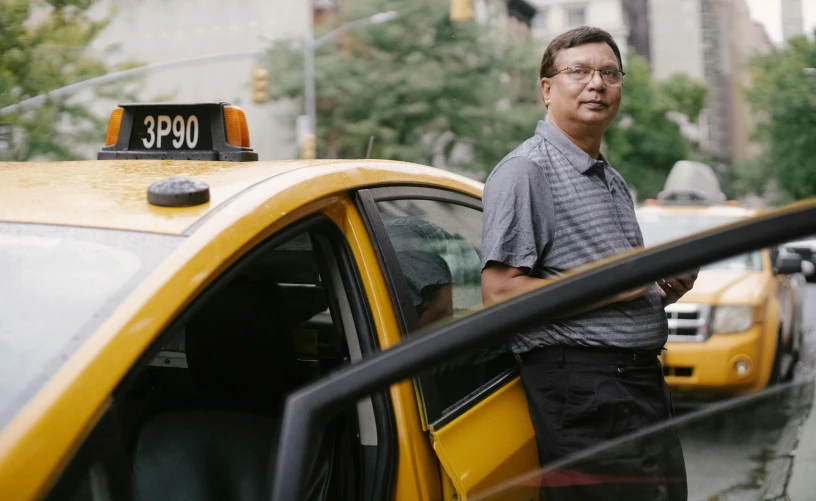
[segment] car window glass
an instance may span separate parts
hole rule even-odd
[[[735,217],[665,214],[638,214],[638,220],[646,247],[660,244],[719,226],[730,224],[741,220]],[[750,271],[761,271],[763,266],[761,252],[757,251],[733,257],[706,265],[703,269],[741,272]]]
[[[539,487],[556,488],[590,485],[606,489],[612,499],[676,499],[676,493],[688,488],[688,496],[679,499],[761,499],[770,489],[781,493],[795,485],[800,494],[809,480],[805,461],[795,465],[796,450],[810,450],[809,439],[816,431],[816,416],[813,412],[816,368],[816,316],[809,313],[795,321],[803,321],[801,336],[798,362],[787,367],[785,373],[774,376],[776,359],[764,359],[757,348],[766,319],[741,306],[714,304],[709,337],[703,340],[669,338],[668,351],[662,354],[666,380],[670,384],[673,412],[671,420],[647,427],[592,449],[581,450],[557,463],[540,465],[523,472],[519,469],[505,477],[498,461],[490,464],[492,478],[471,478],[480,474],[475,461],[458,455],[472,441],[491,441],[490,453],[479,457],[479,466],[511,452],[516,465],[535,454],[521,438],[534,436],[526,406],[515,407],[512,416],[501,416],[513,427],[500,427],[495,436],[487,436],[482,428],[493,414],[480,415],[467,423],[467,438],[458,443],[456,434],[435,437],[435,449],[444,463],[445,471],[462,495],[479,500],[537,499]],[[599,426],[600,421],[576,422],[577,411],[593,401],[578,381],[570,380],[567,384],[576,391],[574,398],[553,416],[575,428]],[[683,449],[672,465],[684,464],[686,468],[668,471],[657,467],[648,471],[648,459],[665,454],[666,437],[676,437]],[[611,426],[625,417],[611,405],[605,409],[604,420]],[[723,347],[737,346],[725,358],[715,356]],[[787,358],[792,347],[782,344],[776,354]],[[816,288],[806,290],[804,301],[816,300]],[[675,311],[674,319],[691,319],[680,310]],[[746,393],[744,381],[751,381],[755,389]],[[445,370],[445,363],[423,373]],[[542,319],[542,323],[558,322],[561,318]]]
[[[805,466],[794,465],[796,449],[809,450],[812,444],[803,441],[816,429],[816,415],[807,412],[813,404],[814,382],[812,373],[797,382],[756,394],[752,397],[700,407],[683,409],[674,421],[610,442],[595,452],[519,474],[514,479],[468,498],[481,501],[530,498],[540,485],[547,489],[574,488],[584,485],[600,485],[609,493],[610,499],[676,499],[668,494],[684,482],[688,484],[688,496],[682,499],[771,499],[774,492],[789,493],[781,499],[810,499],[811,478]],[[669,472],[656,469],[650,474],[630,475],[621,472],[625,467],[627,458],[640,458],[667,434],[678,434],[683,448],[685,472]]]
[[[481,261],[480,256],[482,221],[481,211],[453,203],[429,200],[404,199],[376,203],[397,257],[420,328],[445,319],[460,317],[482,308],[481,289]],[[419,378],[420,399],[427,423],[438,423],[475,398],[474,392],[505,374],[516,366],[516,359],[503,344],[490,349],[475,351]]]
[[[62,365],[60,361],[68,358],[110,313],[183,239],[173,236],[114,230],[43,225],[0,223],[0,304],[3,312],[0,321],[0,429],[19,410],[19,406],[27,400],[23,395],[37,391],[52,372]]]

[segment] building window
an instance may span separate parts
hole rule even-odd
[[[567,15],[567,23],[570,28],[581,26],[586,24],[586,16],[585,14],[586,8],[582,6],[578,7],[569,7],[566,9]]]
[[[546,8],[538,8],[536,13],[532,20],[532,30],[534,34],[545,34],[548,30],[548,12]]]

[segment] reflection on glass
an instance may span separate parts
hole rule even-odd
[[[2,310],[0,321],[0,426],[7,410],[24,391],[31,391],[43,372],[53,370],[50,363],[60,356],[67,358],[138,282],[138,277],[152,269],[152,265],[168,251],[176,239],[168,236],[104,230],[0,223],[0,303]]]
[[[740,220],[740,218],[717,216],[683,215],[667,215],[639,214],[638,219],[644,239],[644,246],[649,247],[680,238],[712,228],[732,223]],[[762,260],[760,252],[756,251],[705,265],[700,269],[717,270],[744,271],[762,271]]]
[[[467,314],[482,307],[481,290],[481,262],[480,257],[482,214],[478,210],[457,204],[427,200],[406,199],[376,203],[397,258],[416,316],[418,328],[426,327],[438,321]],[[418,377],[419,401],[426,427],[432,427],[455,415],[467,397],[489,386],[491,382],[506,376],[516,365],[515,359],[502,344],[494,349],[468,353],[444,366]]]
[[[536,499],[534,492],[538,486],[553,487],[597,486],[606,493],[603,499],[694,500],[727,499],[761,499],[770,492],[782,492],[803,481],[794,465],[791,479],[787,477],[796,448],[812,446],[800,442],[801,427],[814,428],[816,416],[806,414],[813,404],[814,381],[810,379],[753,396],[710,407],[681,413],[675,421],[612,442],[564,461],[522,474],[511,481],[468,498],[479,501],[517,499]],[[653,474],[633,476],[625,474],[625,464],[631,458],[643,455],[667,434],[678,434],[683,444],[688,485],[688,497],[677,497],[672,491],[677,479],[673,472],[654,470]],[[597,468],[605,463],[609,468]]]

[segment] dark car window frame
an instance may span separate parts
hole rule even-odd
[[[302,498],[304,479],[312,453],[308,446],[316,437],[321,425],[344,406],[375,391],[380,391],[423,370],[444,362],[464,349],[494,343],[510,337],[519,329],[543,318],[555,319],[567,312],[618,293],[703,264],[807,235],[816,231],[816,200],[806,202],[644,250],[635,251],[612,258],[589,269],[560,279],[554,282],[414,337],[351,366],[338,371],[331,377],[301,389],[287,398],[281,430],[278,457],[288,458],[275,466],[271,495],[272,501],[284,501]]]
[[[254,263],[256,258],[302,233],[310,233],[329,244],[343,280],[343,284],[355,324],[363,358],[369,357],[380,350],[369,302],[351,249],[343,233],[332,220],[323,214],[315,214],[304,218],[275,233],[248,251],[218,277],[176,318],[164,330],[131,368],[113,393],[114,401],[131,387],[139,371],[148,365],[171,338],[178,328],[183,325],[225,285]],[[377,436],[377,443],[373,461],[361,472],[361,499],[368,501],[384,501],[391,498],[396,479],[397,463],[397,433],[391,399],[387,388],[370,394],[373,406]],[[316,246],[321,244],[315,240]]]
[[[400,200],[424,200],[459,205],[482,213],[483,209],[482,201],[477,197],[443,189],[414,186],[388,186],[361,190],[357,191],[357,203],[370,235],[387,284],[391,299],[398,316],[403,339],[408,339],[419,332],[419,321],[409,295],[407,283],[402,271],[395,250],[382,219],[381,213],[376,204],[380,202]],[[447,408],[442,416],[427,420],[429,430],[439,430],[519,376],[521,366],[518,362],[484,384],[473,389],[475,390]],[[433,379],[420,374],[419,383],[422,388],[422,399],[439,399]]]

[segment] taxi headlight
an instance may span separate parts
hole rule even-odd
[[[753,312],[751,306],[719,306],[714,308],[713,314],[712,331],[715,334],[739,333],[748,330],[751,326],[753,322]]]

